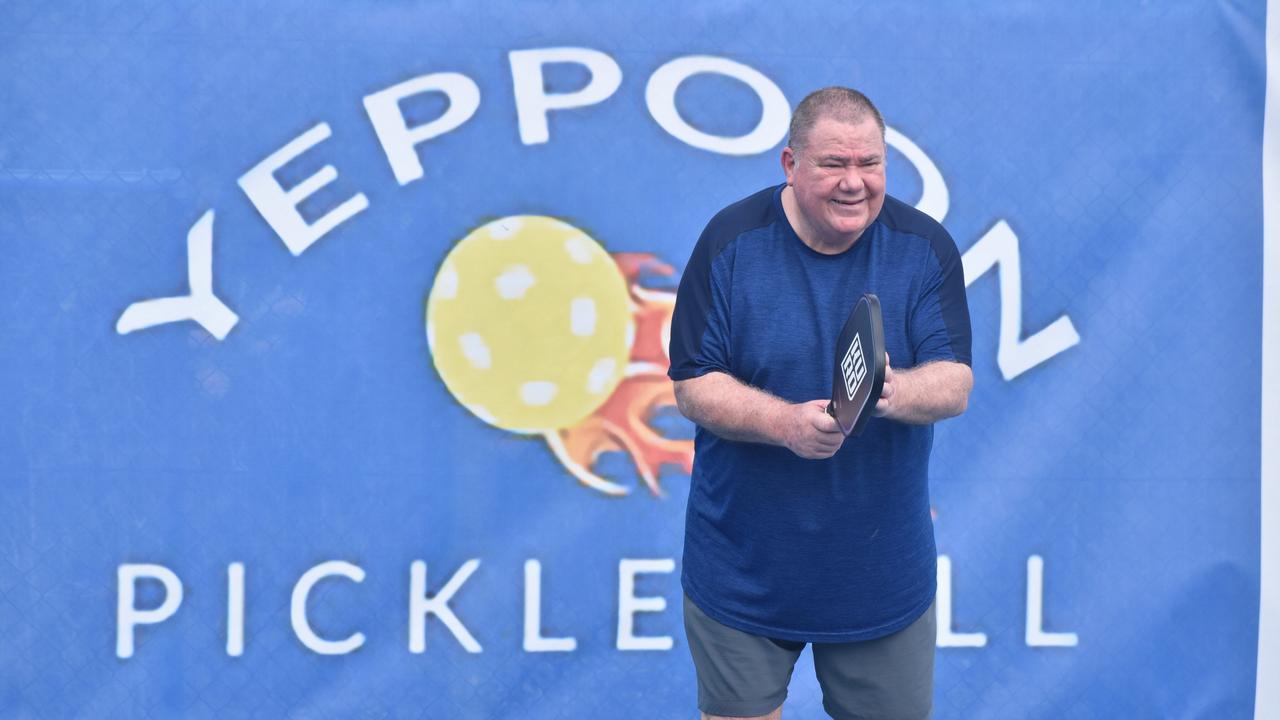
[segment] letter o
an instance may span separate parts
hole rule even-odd
[[[687,56],[672,60],[658,68],[649,79],[645,94],[647,106],[654,120],[672,136],[694,147],[721,154],[738,156],[758,154],[767,151],[785,137],[790,120],[790,110],[787,100],[775,83],[757,70],[735,61],[713,56]],[[755,128],[748,134],[736,137],[726,137],[705,133],[693,127],[681,117],[675,105],[675,94],[680,85],[691,76],[704,73],[720,74],[743,82],[758,96],[762,104],[761,118]]]
[[[920,198],[914,207],[927,214],[940,223],[943,221],[949,209],[949,192],[944,179],[937,166],[920,147],[903,134],[891,127],[886,127],[885,136],[886,144],[895,148],[910,162],[920,177],[922,186]]]

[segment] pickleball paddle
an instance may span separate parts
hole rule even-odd
[[[859,300],[846,321],[837,341],[834,362],[832,400],[827,409],[845,435],[858,436],[866,426],[882,391],[886,370],[882,314],[877,296],[867,292]]]

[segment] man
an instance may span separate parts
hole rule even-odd
[[[971,387],[970,330],[961,259],[952,239],[937,222],[885,193],[884,122],[873,104],[860,92],[828,87],[810,95],[797,106],[781,158],[786,184],[761,191],[725,208],[711,220],[698,242],[680,284],[670,339],[671,374],[681,412],[697,424],[695,460],[688,503],[682,577],[686,631],[697,672],[699,705],[704,717],[779,717],[794,663],[806,643],[812,643],[826,711],[836,718],[925,718],[931,711],[935,638],[936,555],[928,494],[928,466],[933,422],[963,413]],[[860,437],[846,439],[826,409],[836,339],[850,310],[865,291],[879,295],[889,367],[874,417]]]

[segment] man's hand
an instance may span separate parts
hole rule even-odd
[[[798,456],[807,459],[825,459],[831,457],[840,449],[845,437],[835,420],[827,411],[828,400],[812,400],[807,402],[790,405],[791,417],[790,427],[785,436],[785,446]]]
[[[890,363],[890,356],[886,350],[885,357],[885,376],[880,396],[873,410],[873,416],[878,417],[884,417],[889,415],[892,401],[891,399],[896,389],[893,383],[894,379],[894,372]]]
[[[967,407],[968,397],[973,385],[973,374],[969,367],[961,363],[950,361],[936,361],[903,371],[893,371],[887,352],[885,378],[880,397],[873,411],[873,415],[913,424],[927,424],[963,413]]]
[[[806,460],[830,458],[842,445],[844,437],[835,420],[826,412],[827,400],[813,400],[794,404],[747,385],[722,372],[711,372],[699,377],[675,382],[675,393],[679,410],[693,422],[723,438],[736,441],[764,443],[784,447]]]

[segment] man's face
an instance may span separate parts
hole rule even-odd
[[[877,217],[883,205],[885,190],[885,146],[879,126],[870,115],[860,122],[853,124],[820,117],[811,130],[806,147],[798,151],[789,147],[783,150],[782,163],[801,215],[798,231],[806,241],[829,247],[843,247],[855,240]]]

